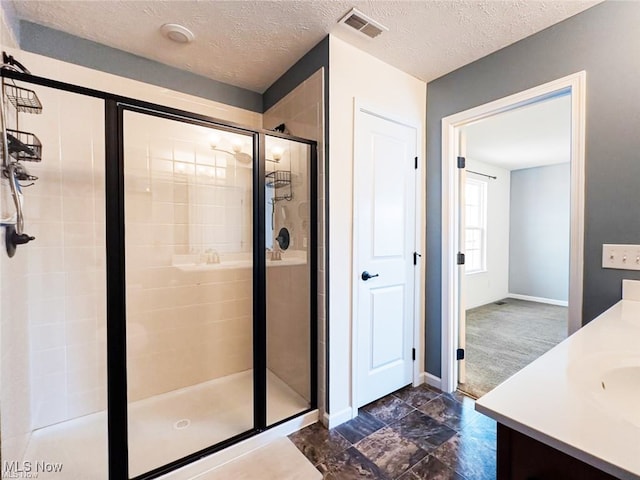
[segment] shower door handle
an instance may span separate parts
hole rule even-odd
[[[369,280],[371,278],[377,277],[380,275],[378,274],[371,274],[367,271],[363,271],[361,275],[362,280],[365,281]]]

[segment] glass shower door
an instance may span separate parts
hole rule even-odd
[[[124,133],[127,371],[129,472],[134,477],[254,429],[253,328],[253,136],[167,118],[125,110],[123,123]]]
[[[265,214],[266,274],[267,409],[267,425],[275,424],[311,408],[313,396],[312,371],[314,361],[312,353],[312,300],[311,293],[313,249],[313,219],[310,207],[311,191],[310,171],[311,157],[311,146],[306,143],[265,135]]]

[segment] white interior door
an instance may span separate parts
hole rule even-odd
[[[355,152],[354,247],[354,282],[356,282],[357,382],[356,403],[358,407],[366,404],[411,383],[413,362],[414,278],[416,172],[415,165],[417,132],[415,128],[401,124],[360,109],[358,110]]]
[[[466,336],[466,310],[465,287],[465,264],[458,261],[457,271],[458,291],[459,292],[457,305],[458,313],[458,349],[456,353],[456,358],[458,362],[458,383],[463,384],[466,382],[466,364],[465,360]],[[464,165],[465,160],[462,160],[462,164],[459,164],[458,173],[458,191],[459,199],[458,203],[459,207],[458,216],[458,253],[464,255],[466,248],[466,217],[465,219],[466,207],[465,197],[466,189],[466,169]],[[458,129],[459,134],[458,139],[458,158],[464,159],[466,155],[466,137],[464,131]],[[462,355],[457,355],[457,352],[462,352]]]

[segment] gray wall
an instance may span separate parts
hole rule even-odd
[[[279,78],[262,94],[228,84],[172,67],[104,45],[24,20],[18,21],[11,15],[13,11],[3,5],[8,19],[14,23],[13,29],[19,37],[20,49],[105,72],[160,86],[261,113],[267,110],[321,67],[325,67],[325,85],[328,85],[329,37],[325,37]]]
[[[329,37],[328,35],[315,46],[290,68],[263,93],[263,112],[265,112],[279,101],[318,70],[323,67],[325,68],[324,74],[325,86],[325,97],[328,97],[329,46]],[[328,105],[327,98],[325,98],[325,104]]]
[[[570,163],[511,171],[509,257],[509,293],[566,301],[568,300],[570,239]]]
[[[9,2],[2,1],[0,4],[0,8],[4,13],[4,17],[6,26],[10,31],[16,41],[19,41],[20,35],[20,21],[17,16],[14,9],[13,5]]]
[[[426,368],[429,373],[440,376],[441,364],[441,118],[582,70],[587,72],[586,189],[583,323],[588,322],[621,298],[621,280],[625,278],[640,279],[640,272],[601,269],[601,249],[603,243],[640,243],[640,175],[640,44],[637,33],[640,22],[640,2],[608,1],[429,83],[427,93],[427,296],[426,330],[427,350]]]
[[[172,67],[110,47],[43,26],[22,20],[20,24],[20,48],[27,51],[105,72],[163,87],[257,112],[262,113],[262,95],[258,93]],[[32,69],[35,73],[38,69],[33,65]]]

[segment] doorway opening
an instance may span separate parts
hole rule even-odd
[[[442,388],[446,391],[460,390],[473,397],[480,397],[578,329],[581,323],[582,289],[584,184],[584,71],[443,119],[443,267],[443,311]]]
[[[494,115],[460,129],[464,147],[465,167],[464,201],[458,207],[464,209],[464,245],[465,261],[463,277],[465,324],[465,374],[458,377],[458,389],[475,398],[479,398],[567,337],[569,275],[570,213],[571,96],[569,92],[562,92],[558,96]]]

